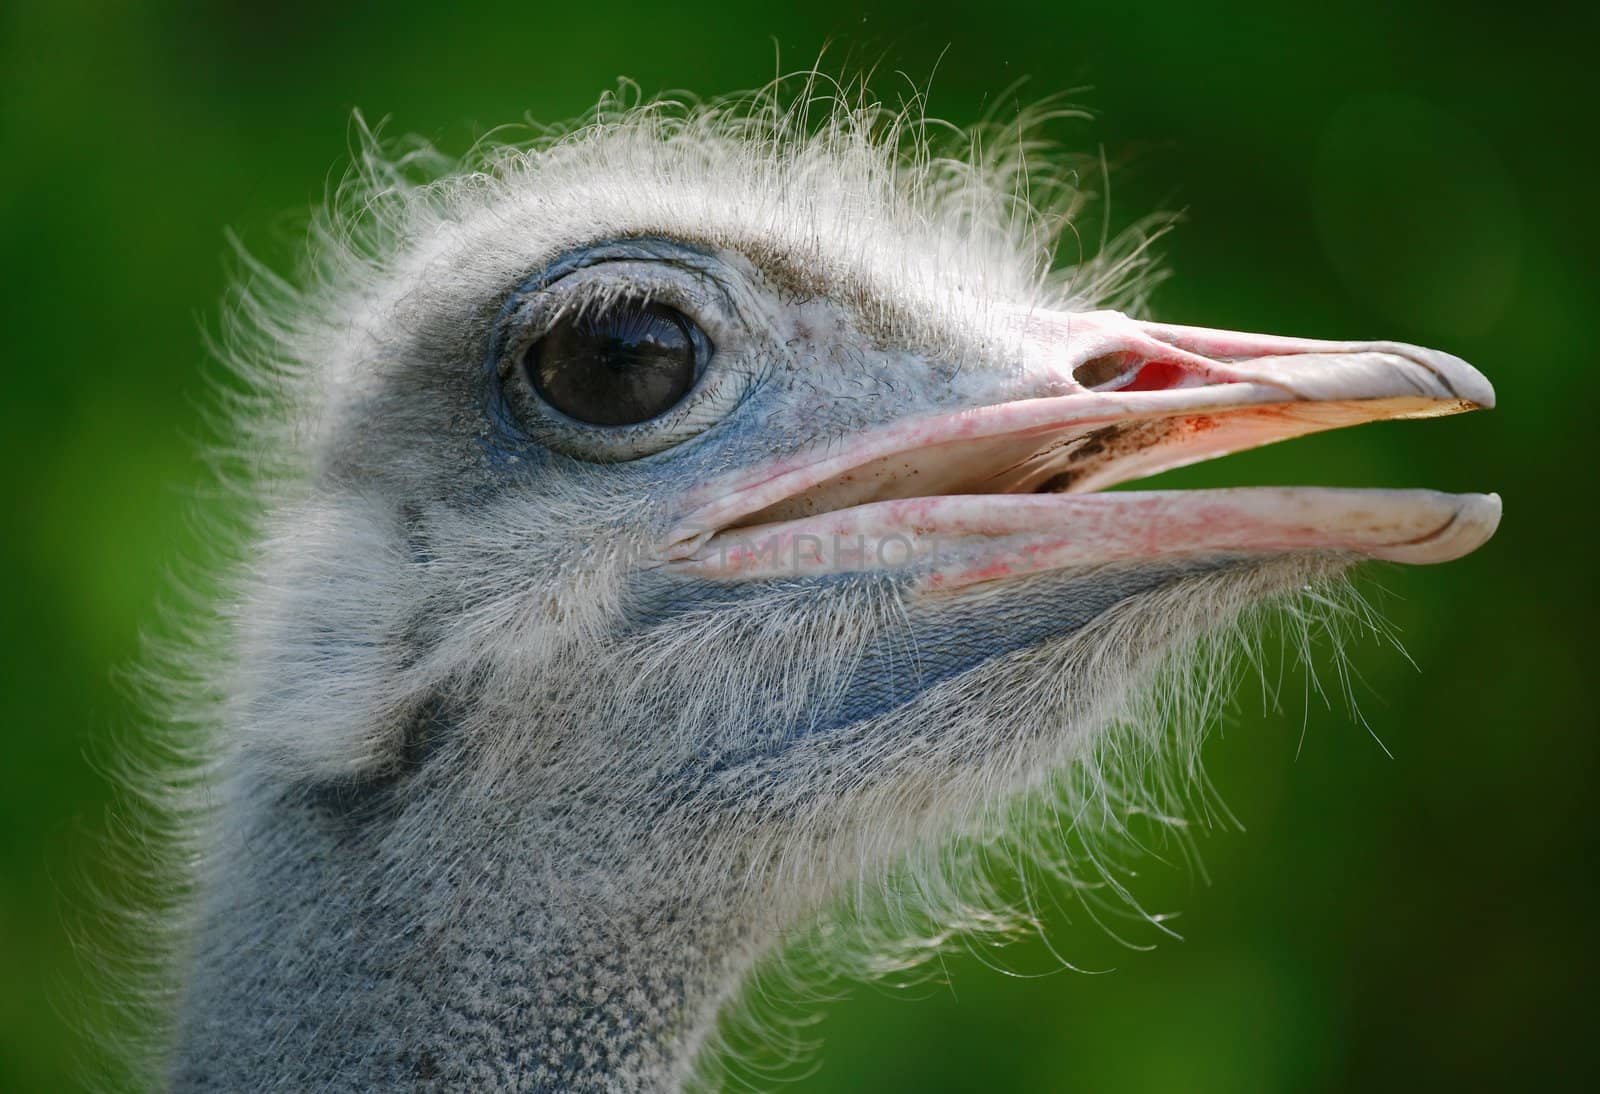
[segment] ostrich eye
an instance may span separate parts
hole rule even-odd
[[[694,385],[699,363],[692,322],[673,308],[634,299],[624,299],[562,319],[526,351],[522,364],[534,389],[551,407],[580,422],[603,426],[631,425],[660,416],[681,401]]]

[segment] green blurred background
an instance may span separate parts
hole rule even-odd
[[[0,438],[8,473],[3,658],[9,729],[0,771],[0,1090],[72,1090],[83,1043],[63,1015],[81,984],[64,924],[106,876],[94,853],[114,790],[95,761],[114,734],[138,733],[135,709],[113,674],[129,662],[194,539],[207,361],[199,338],[226,286],[225,226],[281,267],[300,217],[342,167],[354,107],[458,151],[496,123],[573,116],[623,74],[645,88],[718,93],[764,83],[776,68],[806,65],[830,39],[834,64],[884,59],[879,87],[890,97],[933,72],[931,112],[969,122],[1023,76],[1022,98],[1069,90],[1103,117],[1076,137],[1114,164],[1114,224],[1158,208],[1186,210],[1186,222],[1162,244],[1174,276],[1156,295],[1156,314],[1177,321],[1328,337],[1386,337],[1439,345],[1478,363],[1498,384],[1502,408],[1491,414],[1320,437],[1172,476],[1183,483],[1307,482],[1500,490],[1507,512],[1501,535],[1470,559],[1431,570],[1378,569],[1369,584],[1414,660],[1370,641],[1352,650],[1361,710],[1392,758],[1339,702],[1306,701],[1291,667],[1281,712],[1264,711],[1253,686],[1207,748],[1211,775],[1246,830],[1216,829],[1197,839],[1205,869],[1143,858],[1132,886],[1148,909],[1179,912],[1180,943],[1132,925],[1124,947],[1080,913],[1052,917],[1052,944],[1094,977],[1062,971],[1042,943],[947,959],[935,980],[908,991],[866,986],[819,1010],[823,1054],[793,1089],[1176,1091],[1546,1089],[1579,1086],[1593,1063],[1595,780],[1594,694],[1595,18],[1491,3],[1327,5],[1051,2],[947,11],[925,3],[809,4],[787,11],[707,0],[680,14],[658,5],[206,2],[92,3],[14,0],[0,8],[0,299],[6,379]]]

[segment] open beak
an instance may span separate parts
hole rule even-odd
[[[1301,435],[1376,420],[1438,416],[1494,406],[1493,388],[1477,370],[1452,355],[1399,343],[1322,342],[1134,321],[1116,312],[1032,312],[1016,321],[1025,381],[1040,396],[894,422],[851,439],[737,471],[693,491],[660,553],[669,566],[717,580],[754,580],[883,569],[909,572],[924,590],[951,589],[1028,573],[1138,559],[1318,551],[1416,563],[1446,562],[1473,551],[1493,534],[1501,514],[1498,496],[1411,490],[1276,488],[1095,493],[1160,471]]]

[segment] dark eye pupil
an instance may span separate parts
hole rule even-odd
[[[591,424],[611,426],[633,424],[657,417],[679,402],[696,380],[696,348],[685,317],[669,307],[625,300],[558,321],[548,333],[528,350],[523,362],[534,388],[551,406],[572,418]]]

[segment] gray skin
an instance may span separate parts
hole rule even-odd
[[[326,363],[344,379],[319,389],[302,478],[273,502],[239,593],[222,717],[230,735],[218,769],[170,1077],[175,1090],[668,1090],[686,1082],[717,1015],[761,957],[854,888],[948,836],[987,831],[1004,805],[1077,762],[1170,649],[1274,595],[1332,575],[1352,560],[1341,551],[1204,552],[1020,576],[937,598],[916,592],[916,566],[730,583],[684,572],[664,552],[695,485],[921,415],[1062,392],[1059,373],[1036,373],[982,317],[1031,299],[978,300],[969,310],[929,306],[843,262],[819,265],[763,243],[762,229],[666,232],[643,220],[579,242],[507,244],[487,262],[471,232],[393,274]],[[644,425],[597,430],[550,412],[520,377],[515,362],[560,313],[622,293],[643,294],[689,314],[706,336],[706,371],[684,404]],[[937,875],[936,854],[924,862],[926,914],[938,920],[962,879]]]

